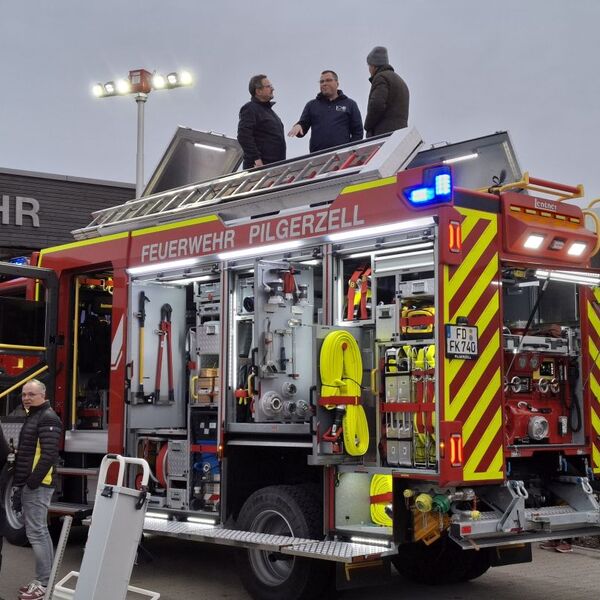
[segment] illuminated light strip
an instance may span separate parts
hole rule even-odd
[[[216,523],[216,519],[189,516],[191,517],[187,517],[187,521],[193,523],[199,524],[212,525],[214,526]]]
[[[346,258],[356,258],[368,256],[372,255],[376,258],[383,255],[406,250],[417,250],[423,248],[433,248],[433,242],[424,242],[422,243],[412,244],[404,246],[384,249],[378,250],[374,250],[364,251],[356,253],[351,254]]]
[[[258,256],[265,254],[280,252],[297,248],[301,246],[303,242],[299,239],[290,241],[260,246],[246,248],[238,250],[230,251],[218,254],[219,260],[230,260],[245,257]]]
[[[420,250],[408,252],[398,252],[397,254],[383,255],[384,256],[376,255],[374,257],[376,263],[378,262],[390,260],[407,257],[414,256],[433,254],[433,249],[427,249],[423,250]]]
[[[207,275],[201,276],[194,276],[187,278],[183,278],[172,280],[159,279],[160,283],[179,285],[184,285],[193,282],[207,281],[213,279],[213,280],[217,278],[217,275],[213,276]]]
[[[464,161],[474,159],[479,157],[478,153],[472,153],[470,154],[464,155],[453,158],[447,159],[443,161],[443,164],[452,164]]]
[[[433,267],[433,261],[428,261],[428,262],[408,264],[409,265],[400,265],[392,267],[380,268],[375,267],[375,274],[380,273],[394,271],[409,269],[415,268],[428,267]]]
[[[343,241],[363,237],[372,237],[380,234],[397,232],[415,228],[422,228],[430,226],[434,224],[433,217],[425,217],[406,221],[395,222],[388,224],[360,229],[356,229],[335,233],[328,236],[329,241],[334,242]]]
[[[377,538],[361,537],[357,536],[352,536],[350,539],[352,543],[357,543],[369,545],[373,545],[386,547],[390,547],[390,542],[388,541]]]
[[[226,152],[226,149],[221,147],[214,146],[200,143],[194,143],[194,147],[213,151],[222,153]]]
[[[156,263],[134,267],[128,268],[127,271],[129,275],[136,275],[161,272],[163,271],[192,266],[199,263],[198,258],[188,258],[175,261],[171,261],[160,263]]]
[[[535,271],[535,276],[539,279],[549,279],[552,281],[557,281],[561,282],[592,286],[600,286],[600,276],[592,273],[557,271],[550,271],[539,269]]]
[[[146,513],[145,517],[160,519],[164,520],[168,520],[169,516],[169,515],[165,513],[147,512]]]

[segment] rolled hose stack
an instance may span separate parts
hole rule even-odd
[[[344,396],[358,400],[361,395],[361,383],[363,374],[362,359],[358,345],[354,337],[346,331],[332,331],[325,337],[320,354],[321,397]],[[365,412],[363,406],[356,404],[347,404],[342,423],[344,446],[345,452],[352,456],[361,456],[367,452],[369,445],[369,430]],[[336,405],[327,405],[328,409],[333,410]]]
[[[374,475],[371,480],[370,487],[370,496],[373,497],[383,495],[391,494],[392,490],[392,475]],[[390,527],[393,525],[392,520],[386,511],[386,506],[391,503],[386,500],[381,502],[371,503],[370,508],[371,518],[373,522],[379,525]]]

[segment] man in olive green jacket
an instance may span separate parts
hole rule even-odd
[[[367,62],[370,74],[371,89],[369,96],[364,126],[367,138],[407,127],[409,107],[409,90],[403,79],[397,74],[389,63],[387,48],[377,45],[367,56]]]

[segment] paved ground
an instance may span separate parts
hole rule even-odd
[[[534,553],[534,563],[493,569],[477,580],[464,584],[434,588],[410,583],[395,575],[390,582],[375,588],[347,590],[338,594],[339,600],[482,600],[567,600],[574,598],[581,600],[597,600],[600,596],[600,560],[596,557],[574,554],[562,554],[536,549]],[[131,584],[161,592],[161,600],[220,600],[249,600],[236,575],[231,551],[227,548],[172,539],[150,538],[145,545],[155,555],[155,560],[135,567]],[[17,597],[15,590],[30,578],[33,566],[31,549],[14,547],[5,543],[3,568],[0,574],[0,598],[12,600]],[[81,560],[83,543],[82,529],[73,531],[61,573],[78,569]]]

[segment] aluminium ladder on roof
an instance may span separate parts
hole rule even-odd
[[[390,176],[405,167],[414,156],[423,141],[415,128],[402,130],[356,143],[262,167],[239,172],[129,201],[123,204],[94,212],[92,221],[88,226],[71,232],[78,239],[91,238],[110,233],[116,233],[197,216],[207,211],[218,212],[235,201],[288,193],[292,189],[310,185],[311,196],[316,188],[335,185],[335,190],[329,201],[333,200],[342,188],[350,184]]]

